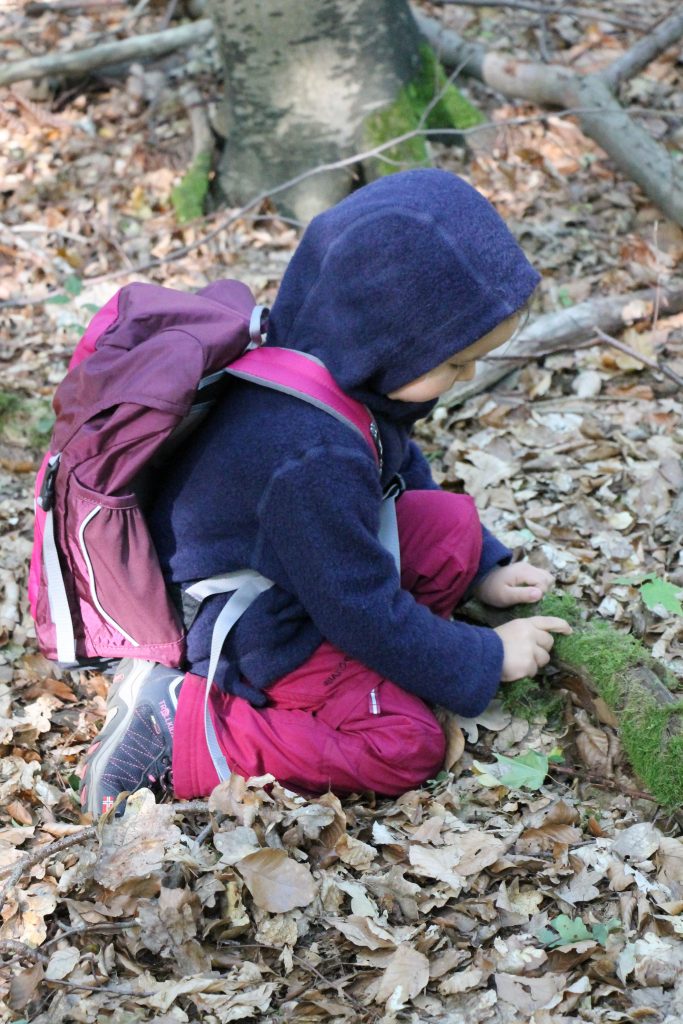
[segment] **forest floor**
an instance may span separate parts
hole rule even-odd
[[[50,399],[89,316],[120,286],[135,279],[193,290],[220,276],[240,277],[263,303],[271,301],[301,231],[267,205],[202,241],[227,215],[223,209],[185,227],[177,225],[169,196],[191,158],[189,127],[174,85],[190,77],[213,105],[220,91],[210,59],[200,50],[161,62],[167,85],[151,70],[59,83],[21,83],[0,91],[0,586],[0,953],[0,1019],[45,1024],[261,1020],[561,1024],[569,1021],[674,1023],[683,1019],[683,853],[679,814],[650,800],[628,768],[609,709],[590,715],[573,681],[549,670],[542,696],[524,715],[498,700],[476,724],[448,720],[449,771],[396,801],[366,794],[305,800],[261,779],[223,783],[206,803],[157,805],[145,790],[130,801],[124,818],[89,828],[79,809],[77,768],[105,713],[106,681],[102,676],[58,671],[37,652],[25,592],[32,533],[32,481],[51,429]],[[683,680],[683,624],[675,588],[683,588],[683,559],[662,537],[661,522],[683,487],[683,399],[677,384],[598,341],[523,364],[493,390],[436,413],[417,432],[440,483],[474,494],[486,525],[518,553],[556,573],[558,591],[576,596],[591,616],[637,636]],[[501,100],[483,86],[470,85],[470,97],[500,126],[487,152],[434,147],[435,162],[462,174],[495,202],[544,276],[532,316],[589,299],[668,283],[683,255],[683,232],[664,220],[567,116]],[[552,16],[542,26],[533,12],[455,7],[430,9],[461,32],[517,54],[539,54],[584,71],[604,66],[639,36],[604,19],[612,13],[652,24],[671,4],[594,3],[595,17]],[[110,36],[128,18],[128,32],[159,29],[165,9],[151,5],[136,16],[123,5],[29,17],[12,1],[0,13],[0,38],[11,60]],[[622,99],[667,146],[682,148],[682,66],[669,51],[625,87]],[[620,341],[683,374],[683,315],[639,301],[630,306]],[[490,775],[499,755],[513,759],[499,780]]]

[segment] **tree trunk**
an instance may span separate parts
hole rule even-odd
[[[391,104],[402,87],[416,76],[420,67],[420,37],[406,0],[211,0],[209,10],[215,25],[225,72],[225,94],[218,126],[226,141],[218,173],[219,188],[231,204],[242,205],[246,200],[317,165],[343,159],[362,149],[364,120],[374,112]],[[304,221],[336,202],[349,192],[349,170],[339,170],[312,178],[285,193],[281,206]]]

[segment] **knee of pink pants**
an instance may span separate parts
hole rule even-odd
[[[465,495],[431,491],[406,491],[396,503],[401,555],[401,580],[403,588],[411,591],[418,602],[428,605],[437,614],[447,618],[463,598],[478,570],[482,547],[482,528],[473,499]]]

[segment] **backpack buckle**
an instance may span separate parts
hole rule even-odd
[[[249,348],[259,347],[265,342],[270,309],[262,305],[256,305],[253,309],[251,314],[249,326],[250,343]]]
[[[42,510],[46,512],[51,510],[54,504],[55,480],[61,457],[61,453],[56,453],[48,462],[38,498],[37,503]]]

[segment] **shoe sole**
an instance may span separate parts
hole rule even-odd
[[[97,786],[92,784],[106,768],[109,758],[109,753],[116,744],[120,733],[126,730],[136,708],[136,699],[142,685],[158,663],[145,660],[135,660],[131,669],[124,669],[122,678],[117,681],[121,668],[117,670],[108,698],[108,712],[102,728],[95,741],[96,748],[88,760],[85,774],[86,798],[82,809],[96,818],[102,813],[101,807],[94,807],[90,798],[97,790]]]

